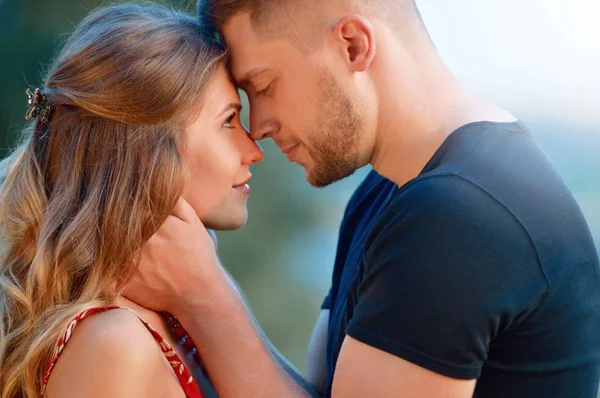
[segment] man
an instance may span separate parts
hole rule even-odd
[[[314,186],[326,186],[370,163],[374,168],[350,200],[342,223],[331,290],[323,305],[309,350],[307,376],[311,384],[328,397],[513,397],[594,398],[598,387],[600,351],[600,276],[597,255],[586,223],[572,196],[522,123],[502,109],[472,96],[462,87],[437,54],[413,0],[199,0],[198,15],[217,29],[229,50],[231,74],[248,94],[251,106],[251,138],[272,138],[290,160],[304,166],[307,180]],[[147,267],[166,262],[175,275],[159,276],[137,292],[154,292],[156,307],[175,311],[196,342],[220,397],[293,397],[307,394],[281,369],[255,327],[241,299],[208,243],[207,235],[188,207],[182,207],[180,228],[158,233],[168,237],[148,246]],[[201,237],[203,245],[185,245]]]

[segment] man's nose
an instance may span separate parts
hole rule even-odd
[[[251,106],[250,111],[250,137],[256,141],[271,137],[279,131],[280,125],[271,113],[267,111],[266,107],[262,106]]]

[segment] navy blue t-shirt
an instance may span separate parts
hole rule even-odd
[[[476,122],[464,126],[452,133],[417,177],[400,187],[373,171],[358,188],[348,205],[342,223],[330,293],[322,306],[330,310],[327,354],[329,375],[327,396],[330,396],[336,361],[346,335],[435,372],[457,379],[478,379],[474,396],[478,398],[596,398],[600,373],[600,271],[597,254],[588,226],[574,198],[523,123]]]

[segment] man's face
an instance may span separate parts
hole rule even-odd
[[[289,160],[305,167],[307,181],[318,188],[328,185],[351,174],[362,165],[359,158],[361,129],[361,119],[357,114],[356,105],[334,74],[335,65],[321,49],[309,55],[303,53],[289,40],[265,42],[255,33],[251,25],[249,14],[241,14],[232,18],[224,27],[223,34],[230,52],[230,69],[235,80],[247,94],[250,102],[250,128],[252,139],[272,138]]]

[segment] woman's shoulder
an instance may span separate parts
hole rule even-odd
[[[46,391],[48,397],[103,396],[119,397],[142,396],[156,396],[158,391],[168,387],[169,381],[177,383],[169,374],[169,370],[164,364],[164,357],[154,338],[139,317],[131,310],[124,308],[114,308],[109,310],[94,313],[77,322],[72,329],[69,339],[57,360],[49,379]]]
[[[139,354],[145,353],[145,349],[152,348],[154,352],[156,348],[156,342],[136,313],[124,307],[106,307],[92,313],[77,321],[70,338],[61,356],[66,355],[68,349],[78,348],[89,353],[106,357],[112,355],[123,359],[125,356],[131,360],[136,360]]]

